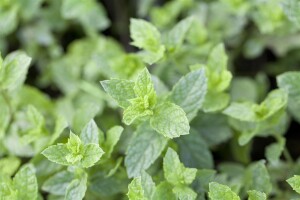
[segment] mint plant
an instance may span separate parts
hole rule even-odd
[[[202,1],[184,0],[149,0],[125,1],[25,0],[19,1],[1,0],[0,8],[0,199],[7,200],[118,200],[122,199],[139,200],[273,200],[300,199],[298,133],[300,120],[299,23],[299,2],[295,0],[271,0],[267,1],[225,0]]]

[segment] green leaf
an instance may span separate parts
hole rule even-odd
[[[226,93],[222,93],[224,92],[218,93],[208,92],[205,97],[205,100],[203,104],[203,111],[208,113],[209,112],[215,112],[223,109],[228,105],[230,98],[230,96]]]
[[[85,144],[91,144],[89,143],[99,144],[99,134],[98,127],[94,120],[91,120],[83,129],[81,132],[80,137],[81,141]]]
[[[120,106],[124,108],[130,106],[129,99],[132,99],[136,97],[134,90],[135,83],[131,81],[123,80],[113,79],[111,80],[101,81],[101,84],[104,89],[112,98],[116,100],[119,105]]]
[[[173,52],[179,49],[183,43],[186,36],[193,22],[194,18],[193,17],[189,17],[185,19],[184,19],[179,22],[166,34],[165,39],[166,46],[168,50],[168,51]]]
[[[56,118],[55,122],[55,126],[54,131],[52,135],[49,143],[48,144],[48,145],[52,145],[59,137],[60,135],[63,131],[68,125],[68,123],[64,117],[60,115],[59,114]]]
[[[106,140],[103,146],[103,149],[105,152],[104,156],[107,158],[109,158],[111,155],[115,146],[119,140],[124,129],[123,127],[119,126],[114,126],[107,131],[106,136]]]
[[[84,168],[88,168],[93,166],[96,162],[98,162],[104,153],[102,149],[100,148],[98,144],[87,144],[85,147],[84,145],[82,157],[81,164]]]
[[[240,121],[257,122],[265,120],[273,115],[281,109],[284,108],[287,103],[287,94],[282,90],[278,89],[271,92],[270,92],[266,98],[262,103],[258,105],[250,102],[237,103],[233,103],[227,108],[223,111],[223,113],[233,118],[240,120]]]
[[[284,149],[285,145],[285,139],[280,137],[279,141],[276,143],[270,144],[272,145],[267,146],[266,150],[265,155],[268,161],[272,164],[277,164]]]
[[[298,27],[300,24],[300,19],[299,12],[300,6],[300,2],[296,0],[287,0],[282,3],[283,7],[283,10],[286,15],[290,21],[294,22]]]
[[[97,115],[101,108],[99,104],[95,102],[90,102],[88,101],[81,104],[78,109],[76,109],[72,122],[72,126],[75,132],[80,132],[89,121],[93,119]]]
[[[213,91],[216,92],[222,92],[226,89],[227,89],[230,84],[232,77],[231,73],[227,70],[227,64],[228,58],[226,54],[224,45],[223,44],[219,44],[213,48],[209,55],[207,62],[207,71],[206,71],[208,79],[208,88]]]
[[[187,185],[191,184],[194,179],[195,179],[196,175],[197,169],[191,168],[185,168],[183,164],[181,163],[177,154],[173,149],[169,148],[168,149],[163,161],[163,168],[165,177],[167,181],[173,185],[178,186],[183,185],[181,184]]]
[[[195,200],[197,196],[197,193],[196,193],[190,188],[186,186],[177,186],[172,189],[174,190],[172,190],[176,197],[180,200]]]
[[[153,199],[162,200],[172,200],[176,199],[175,195],[172,190],[173,190],[173,188],[171,184],[165,181],[163,182],[161,182],[157,187],[155,191],[155,193]]]
[[[140,19],[131,19],[130,22],[130,35],[133,41],[132,44],[133,45],[139,48],[144,49],[150,51],[156,52],[160,47],[161,40],[161,36],[158,30],[150,23],[144,20]]]
[[[57,173],[45,181],[42,187],[42,190],[48,192],[52,194],[59,195],[64,195],[66,192],[68,186],[72,181],[74,178],[74,174],[73,174],[70,172],[65,170]]]
[[[289,110],[295,119],[299,122],[300,122],[300,73],[298,72],[287,72],[283,74],[278,76],[277,77],[277,82],[278,86],[288,92],[288,106]]]
[[[191,134],[178,138],[179,139],[175,141],[179,144],[179,154],[180,158],[185,165],[189,167],[192,167],[200,169],[201,168],[213,168],[213,158],[211,153],[206,143],[202,137],[196,132],[191,132]]]
[[[85,172],[82,177],[79,179],[75,179],[68,185],[67,190],[65,196],[65,200],[82,200],[84,198],[87,187],[87,175]]]
[[[207,80],[205,74],[205,70],[203,69],[198,69],[200,70],[196,70],[189,73],[185,76],[180,79],[173,88],[170,97],[171,101],[180,106],[185,112],[190,122],[195,116],[196,116],[204,101],[207,90]]]
[[[106,29],[109,25],[109,21],[106,15],[105,11],[103,7],[100,3],[93,0],[79,1],[67,0],[63,0],[62,3],[61,12],[63,17],[67,19],[77,19],[87,28],[85,29],[91,28],[97,30],[102,30]]]
[[[249,195],[248,200],[266,200],[267,198],[265,193],[254,190],[249,190],[251,191],[247,191],[248,195]]]
[[[270,179],[267,169],[264,163],[266,163],[263,161],[258,161],[258,162],[251,164],[247,169],[245,175],[245,186],[247,190],[254,190],[266,193],[267,194],[269,194],[270,193],[272,189],[272,185]]]
[[[144,171],[141,175],[133,179],[131,183],[128,186],[128,194],[127,194],[130,200],[138,200],[142,199],[147,200],[151,200],[154,194],[155,190],[155,185],[153,181],[152,180],[151,176],[150,176],[145,172]]]
[[[128,191],[127,195],[129,199],[130,200],[149,200],[145,197],[144,193],[144,189],[143,191],[141,176],[134,178],[130,184],[128,186]]]
[[[140,72],[135,82],[134,89],[134,91],[137,97],[143,97],[143,98],[147,95],[151,103],[149,104],[155,104],[156,102],[156,94],[154,88],[154,86],[152,82],[151,75],[146,67],[144,70]]]
[[[168,102],[162,104],[155,108],[154,114],[150,120],[150,123],[152,127],[153,128],[159,133],[165,136],[165,137],[172,138],[178,137],[181,135],[185,135],[189,134],[189,132],[190,128],[188,120],[185,113],[182,109],[182,108],[172,103]]]
[[[18,87],[24,83],[31,60],[31,58],[27,56],[24,52],[20,51],[16,51],[7,55],[3,63],[3,66],[0,72],[0,88],[3,90],[12,90]]]
[[[22,167],[17,173],[13,179],[13,184],[15,188],[18,192],[18,199],[27,200],[37,200],[38,188],[37,180],[35,174],[35,169],[33,165],[32,164],[28,164],[23,166]]]
[[[300,194],[300,176],[298,175],[294,175],[294,176],[288,179],[287,181],[289,184],[293,189],[295,191]]]
[[[159,157],[166,145],[168,140],[164,137],[157,133],[148,125],[144,123],[137,129],[136,134],[131,141],[128,147],[125,159],[125,164],[127,172],[129,178],[139,176],[143,171],[148,169],[151,164]]]
[[[215,182],[211,182],[209,185],[209,192],[208,194],[210,199],[213,200],[240,200],[239,196],[231,190],[231,188],[225,185],[220,184]]]
[[[52,162],[54,162],[58,164],[64,165],[68,165],[71,164],[67,161],[66,156],[70,153],[66,145],[64,144],[56,144],[58,145],[54,145],[50,146],[43,151],[42,153],[46,158]]]
[[[12,176],[19,167],[21,163],[21,161],[20,159],[16,157],[10,156],[11,157],[7,157],[0,159],[0,167],[1,171],[0,172],[0,176],[3,175],[5,175]]]

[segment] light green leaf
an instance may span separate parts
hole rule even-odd
[[[155,199],[160,200],[172,200],[176,199],[175,195],[172,190],[173,190],[173,186],[169,183],[165,181],[163,182],[161,182],[157,187],[154,195],[153,200]]]
[[[209,185],[209,192],[208,194],[210,199],[213,200],[240,200],[239,196],[231,190],[231,188],[225,185],[220,184],[215,182],[211,182]]]
[[[143,171],[148,169],[151,164],[158,158],[165,147],[167,143],[167,139],[154,131],[150,126],[144,123],[137,129],[136,134],[131,141],[128,147],[125,159],[125,164],[127,172],[129,178],[139,176]]]
[[[106,140],[103,146],[103,150],[105,151],[104,157],[107,158],[109,158],[111,155],[115,146],[119,140],[124,129],[123,127],[119,126],[114,126],[107,131],[106,136]]]
[[[206,112],[215,112],[223,109],[228,105],[230,98],[230,96],[226,93],[220,92],[222,93],[214,93],[208,92],[205,97],[205,100],[203,104],[203,111]]]
[[[283,151],[285,146],[285,140],[284,138],[280,138],[280,140],[276,143],[270,144],[272,145],[267,146],[266,150],[265,155],[267,159],[271,164],[274,164],[278,163],[278,162]]]
[[[186,36],[193,22],[194,18],[193,17],[189,17],[185,19],[184,19],[179,22],[166,34],[165,39],[166,46],[169,52],[171,52],[171,53],[179,49],[183,43]]]
[[[183,184],[186,185],[191,184],[194,179],[195,179],[196,175],[197,169],[191,168],[185,168],[183,164],[181,163],[177,154],[173,149],[169,148],[164,158],[163,163],[163,168],[165,177],[167,181],[173,185],[177,185],[179,186]]]
[[[266,193],[267,194],[269,194],[270,193],[272,189],[272,185],[270,181],[270,177],[268,173],[267,169],[264,163],[266,163],[263,161],[258,161],[258,162],[251,164],[247,169],[245,175],[245,186],[247,190],[254,190]]]
[[[300,194],[300,176],[298,175],[294,175],[294,176],[288,179],[287,181],[289,184],[293,189],[295,191]]]
[[[137,47],[148,51],[156,52],[160,47],[161,40],[161,36],[158,30],[150,23],[144,20],[140,19],[131,19],[130,22],[130,35],[133,41],[132,44]]]
[[[79,179],[75,179],[68,185],[67,190],[65,196],[65,200],[82,200],[84,198],[87,187],[87,174],[84,173],[82,177]]]
[[[17,173],[13,179],[13,184],[15,188],[18,192],[18,199],[27,200],[37,200],[38,188],[37,180],[35,174],[35,169],[33,165],[32,164],[28,164],[23,166],[22,167]]]
[[[172,190],[176,197],[180,200],[195,200],[197,196],[197,193],[196,193],[190,188],[186,186],[177,186],[172,189],[174,190]]]
[[[27,73],[31,60],[31,58],[27,56],[24,52],[20,51],[16,51],[6,56],[5,60],[4,60],[2,69],[0,72],[0,88],[4,90],[4,89],[11,90],[16,88],[23,84],[26,78]]]
[[[83,102],[78,109],[76,109],[72,122],[72,126],[75,132],[80,132],[89,121],[93,119],[97,115],[101,108],[99,104],[95,102]]]
[[[284,108],[287,102],[287,94],[282,90],[278,89],[270,92],[266,98],[262,103],[258,105],[250,102],[237,103],[233,103],[227,108],[223,111],[223,113],[233,118],[240,120],[240,121],[257,122],[265,120],[273,115],[281,109]]]
[[[185,112],[190,122],[195,116],[196,116],[204,101],[207,90],[207,80],[205,74],[205,70],[203,69],[198,69],[200,70],[196,70],[189,73],[185,76],[180,79],[173,88],[170,98],[175,104],[180,106]]]
[[[68,186],[74,178],[74,174],[70,172],[65,170],[57,173],[45,181],[42,187],[42,190],[48,192],[52,194],[59,195],[64,195],[66,192]]]
[[[80,137],[81,141],[85,144],[93,143],[95,144],[99,144],[99,134],[98,127],[94,120],[91,120],[83,129],[81,132]]]
[[[44,124],[45,121],[43,116],[34,106],[30,105],[29,105],[27,109],[27,115],[29,120],[32,124],[34,127],[41,128]]]
[[[52,145],[59,137],[60,135],[63,131],[68,125],[68,124],[67,120],[63,117],[64,116],[58,115],[56,118],[54,131],[52,135],[49,143],[48,144],[48,145]]]
[[[19,167],[21,163],[21,161],[20,159],[16,157],[10,156],[11,157],[7,157],[0,159],[0,167],[1,171],[0,172],[0,176],[3,175],[5,175],[12,176],[14,173]]]
[[[82,157],[81,164],[84,168],[88,168],[93,166],[96,162],[98,162],[100,158],[101,158],[104,153],[104,151],[100,148],[98,144],[88,144],[84,146],[83,151]]]
[[[178,137],[181,135],[185,135],[189,134],[189,132],[190,128],[188,120],[185,113],[182,109],[182,108],[172,103],[168,102],[162,104],[155,108],[154,114],[150,120],[150,123],[152,127],[153,128],[159,133],[165,136],[165,137],[172,138]]]
[[[300,25],[300,17],[299,13],[300,7],[300,2],[296,0],[287,0],[283,2],[282,1],[283,9],[284,13],[285,13],[289,20],[293,22],[298,26]]]
[[[123,115],[123,122],[127,125],[129,125],[133,123],[136,119],[140,119],[148,116],[152,116],[153,115],[153,111],[149,108],[149,100],[146,95],[146,98],[138,98],[134,99],[131,101],[133,105],[130,106],[124,110]]]
[[[277,77],[277,82],[278,86],[288,92],[288,106],[289,110],[295,119],[299,122],[300,122],[300,73],[298,72],[287,72],[283,74],[278,76]]]
[[[237,102],[233,102],[233,103],[223,111],[224,114],[239,120],[244,121],[248,121],[252,122],[257,121],[258,116],[256,115],[255,110],[258,106],[255,104],[251,102],[240,102],[242,103]]]
[[[130,200],[148,200],[145,196],[144,191],[142,185],[142,181],[140,176],[135,178],[134,178],[130,184],[128,186],[128,191],[127,195],[129,199]]]
[[[216,71],[220,72],[226,69],[227,68],[227,64],[228,58],[226,54],[224,44],[221,43],[214,47],[210,53],[207,62],[207,68],[208,66],[209,70]]]
[[[143,97],[147,95],[148,95],[149,100],[153,98],[153,101],[156,101],[156,94],[154,88],[154,86],[152,82],[151,75],[146,67],[144,70],[140,72],[135,82],[134,89],[134,91],[137,97]],[[154,104],[156,103],[154,102],[153,102]]]
[[[247,191],[248,195],[249,195],[248,200],[266,200],[267,198],[265,193],[259,191],[253,190],[249,190],[251,191]]]
[[[141,175],[133,179],[131,183],[129,184],[128,189],[128,194],[127,194],[130,200],[138,200],[142,199],[147,200],[151,200],[154,194],[155,190],[155,184],[150,176],[145,172],[144,171]]]
[[[42,153],[46,158],[52,162],[54,162],[58,164],[64,165],[68,165],[71,164],[67,161],[66,156],[70,154],[70,153],[66,145],[64,144],[59,144],[48,147]]]
[[[102,30],[106,29],[109,25],[109,21],[107,17],[104,9],[102,5],[98,2],[94,0],[77,1],[69,0],[63,0],[62,2],[61,12],[63,17],[67,19],[77,19],[87,28],[85,29],[91,28],[97,30]]]
[[[119,105],[120,106],[124,108],[128,107],[130,104],[128,100],[131,99],[132,99],[136,97],[133,87],[134,88],[135,83],[131,81],[123,80],[113,79],[111,80],[101,81],[101,84],[104,89],[112,98],[116,100]]]

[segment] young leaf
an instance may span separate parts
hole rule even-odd
[[[130,184],[128,186],[128,191],[127,195],[129,199],[130,200],[149,200],[145,197],[144,193],[144,189],[143,191],[141,176],[134,178]]]
[[[155,104],[156,98],[156,94],[154,88],[154,84],[153,86],[151,75],[147,69],[148,68],[144,68],[144,70],[140,72],[135,82],[134,89],[134,91],[137,97],[143,97],[147,95],[148,95],[149,99],[152,99],[153,97],[153,103],[151,104]]]
[[[131,81],[124,80],[112,79],[113,80],[109,80],[101,81],[101,84],[105,91],[115,100],[116,100],[120,107],[121,106],[123,108],[130,106],[130,104],[128,100],[131,99],[135,98],[136,96],[133,88],[134,88],[135,83]]]
[[[125,164],[127,172],[129,178],[139,176],[143,170],[147,170],[150,165],[158,158],[165,147],[167,143],[167,139],[154,131],[150,126],[144,123],[137,129],[136,134],[133,138],[128,147],[125,159]]]
[[[190,128],[188,120],[185,113],[182,109],[182,108],[172,103],[168,102],[162,104],[155,108],[154,114],[150,120],[150,123],[152,127],[153,128],[159,133],[165,136],[165,137],[172,138],[178,137],[181,135],[185,135],[189,134],[189,132]]]
[[[28,165],[24,165],[17,173],[13,179],[13,184],[15,188],[18,192],[18,199],[27,200],[37,200],[38,188],[37,180],[35,174],[35,169],[33,165],[31,164],[26,164]]]
[[[186,186],[177,186],[172,189],[174,190],[172,190],[176,197],[180,200],[195,200],[197,196],[197,193],[196,193],[190,188]]]
[[[179,186],[183,184],[188,185],[192,183],[196,176],[197,169],[193,168],[185,168],[183,164],[181,163],[177,154],[173,149],[169,148],[168,149],[163,161],[163,168],[165,177],[167,181],[173,185],[177,185]]]
[[[247,192],[249,196],[248,200],[266,200],[267,198],[265,193],[259,191],[253,190],[249,190],[251,191],[247,191]]]
[[[225,185],[220,184],[215,182],[211,182],[209,185],[209,192],[208,194],[210,199],[213,200],[240,200],[239,196],[231,190],[231,188]]]
[[[203,69],[198,69],[200,70],[196,70],[189,73],[185,76],[180,79],[173,88],[170,96],[170,100],[181,107],[185,112],[190,122],[195,116],[196,116],[204,101],[205,96],[207,91],[207,80],[205,74],[205,70]]]
[[[84,146],[83,151],[81,163],[82,167],[87,168],[91,167],[97,162],[98,162],[104,153],[102,149],[100,148],[98,144],[88,144]]]

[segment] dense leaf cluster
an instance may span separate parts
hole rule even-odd
[[[83,0],[0,0],[0,200],[81,200],[116,199],[145,200],[238,200],[242,199],[257,200],[275,199],[279,200],[300,198],[300,161],[297,155],[290,155],[288,147],[290,124],[300,124],[300,73],[299,61],[300,3],[296,0],[176,0],[164,1],[148,0],[128,1],[129,6],[134,6],[135,10],[127,26],[110,20],[107,14],[110,1]],[[127,36],[123,26],[129,30],[131,47],[117,40],[118,36]],[[264,155],[252,156],[256,149],[263,149]],[[257,140],[268,141],[260,145]]]

